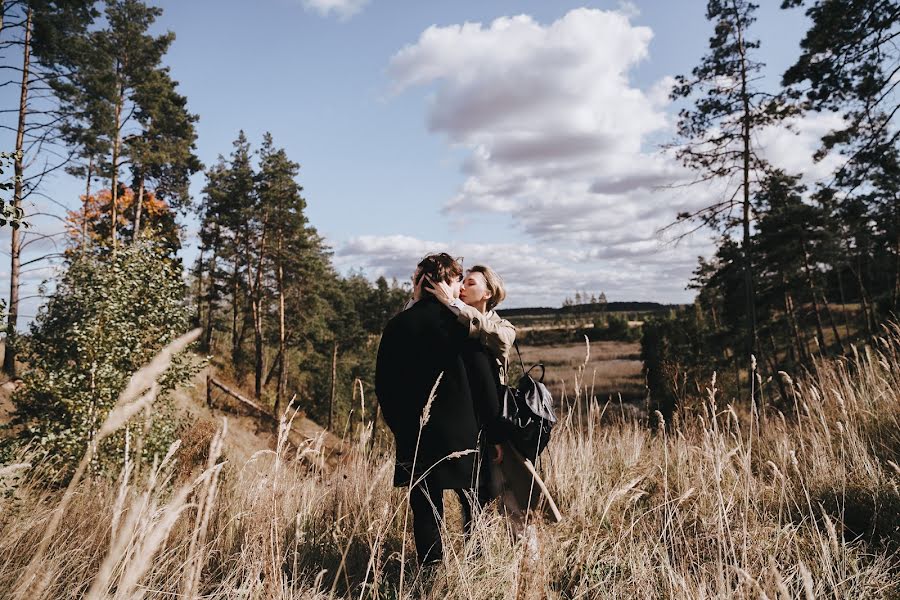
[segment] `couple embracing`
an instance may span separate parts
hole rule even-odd
[[[511,534],[524,539],[533,558],[538,549],[534,528],[528,524],[527,511],[540,500],[525,459],[507,442],[500,418],[500,384],[506,381],[510,351],[515,339],[515,328],[493,310],[506,296],[502,280],[491,268],[479,265],[464,272],[460,261],[443,252],[426,256],[418,265],[414,274],[415,294],[402,312],[390,320],[383,333],[376,365],[376,391],[384,418],[396,440],[395,487],[411,486],[409,497],[418,562],[423,565],[437,564],[442,558],[443,490],[453,490],[461,501],[465,534],[470,532],[475,512],[495,497],[508,520]]]

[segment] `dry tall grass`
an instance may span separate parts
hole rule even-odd
[[[887,598],[900,596],[899,518],[900,510],[900,329],[894,328],[881,343],[851,361],[822,363],[806,382],[792,383],[797,405],[784,415],[771,411],[763,424],[747,410],[737,410],[717,396],[714,386],[665,430],[652,431],[633,421],[599,427],[603,407],[593,402],[588,411],[574,411],[557,426],[544,463],[545,477],[566,518],[559,525],[540,527],[542,564],[527,566],[520,549],[511,546],[501,521],[491,509],[481,515],[470,543],[463,545],[457,523],[450,523],[443,567],[426,580],[408,563],[403,598],[512,598],[518,596],[565,598]],[[405,491],[390,487],[391,460],[358,452],[342,469],[328,474],[303,466],[302,451],[280,442],[275,451],[258,453],[246,464],[231,464],[220,457],[224,425],[205,460],[189,478],[177,480],[176,454],[171,454],[138,479],[127,466],[117,482],[86,480],[79,483],[38,565],[37,576],[48,583],[37,597],[147,598],[397,598],[402,556]],[[0,507],[0,595],[19,589],[63,494],[38,479],[39,470],[13,465],[0,468]],[[412,564],[412,535],[406,536],[408,562]],[[357,431],[362,449],[371,431]]]

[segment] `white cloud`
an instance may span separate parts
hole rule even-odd
[[[764,129],[754,142],[761,149],[761,153],[776,166],[791,174],[802,174],[806,183],[820,182],[829,178],[847,159],[836,153],[830,153],[817,163],[813,162],[811,158],[821,145],[821,138],[831,130],[843,128],[845,124],[841,116],[835,113],[813,113],[800,118],[791,119],[785,123]]]
[[[503,277],[508,291],[507,307],[534,306],[558,306],[564,297],[573,295],[576,290],[605,291],[610,300],[652,300],[664,302],[687,302],[692,295],[683,289],[695,265],[699,244],[688,242],[677,248],[659,248],[655,242],[649,242],[650,247],[640,249],[640,260],[635,263],[632,244],[595,246],[589,249],[564,249],[531,244],[465,243],[431,241],[403,235],[388,236],[361,236],[353,238],[340,246],[335,253],[334,262],[341,271],[360,268],[371,278],[382,276],[408,281],[416,264],[428,252],[443,251],[464,258],[464,266],[487,263]]]
[[[690,297],[684,290],[699,254],[710,255],[714,246],[701,234],[676,246],[663,244],[659,231],[680,213],[710,205],[723,194],[724,182],[684,187],[693,178],[669,152],[659,152],[657,141],[675,137],[669,95],[674,79],[667,76],[642,88],[634,84],[630,73],[649,56],[652,30],[632,24],[633,5],[625,1],[618,10],[575,9],[551,24],[541,24],[528,15],[498,18],[492,22],[430,27],[391,58],[388,71],[397,94],[419,86],[428,89],[427,128],[467,153],[461,168],[466,180],[443,207],[447,217],[477,219],[479,213],[508,214],[531,245],[523,247],[482,246],[483,255],[530,284],[541,280],[540,287],[521,287],[521,294],[556,304],[576,287],[597,287],[619,297],[684,300]],[[775,164],[814,181],[832,168],[831,158],[814,165],[810,158],[822,133],[833,126],[834,115],[816,115],[793,123],[793,132],[782,126],[761,132],[756,142]],[[339,258],[386,274],[407,276],[412,264],[428,250],[447,249],[447,245],[394,236],[356,238],[339,250]],[[522,271],[511,257],[522,257],[538,267]],[[453,248],[455,253],[481,254],[464,246]]]
[[[670,124],[666,110],[672,78],[663,78],[645,92],[630,83],[629,72],[648,56],[651,29],[630,24],[630,12],[577,9],[546,26],[525,15],[497,19],[487,26],[477,23],[426,29],[415,43],[404,48],[392,58],[389,69],[397,92],[419,85],[434,85],[428,119],[429,130],[445,135],[450,143],[470,150],[462,170],[468,176],[458,192],[444,207],[447,213],[492,212],[508,213],[525,232],[545,239],[602,243],[619,240],[623,231],[642,233],[634,248],[646,247],[658,228],[676,213],[665,204],[679,200],[654,194],[656,188],[684,178],[680,166],[645,147],[648,136],[669,130]],[[642,222],[635,221],[651,205],[657,209]]]
[[[332,14],[343,20],[348,19],[360,12],[368,2],[370,0],[303,0],[303,4],[306,9],[318,12],[321,16],[326,17]]]

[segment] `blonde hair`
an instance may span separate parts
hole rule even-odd
[[[483,265],[476,265],[467,270],[470,274],[474,272],[481,273],[485,279],[487,289],[491,292],[491,296],[487,302],[487,309],[491,310],[501,303],[506,297],[506,293],[502,278],[490,267]]]

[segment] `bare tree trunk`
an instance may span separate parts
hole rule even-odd
[[[90,200],[91,180],[93,173],[93,157],[91,156],[88,164],[85,196],[83,204],[82,234],[82,242],[81,251],[83,255],[86,252],[88,244],[88,213]]]
[[[241,338],[239,338],[238,333],[239,301],[239,265],[237,256],[235,256],[232,274],[232,327],[231,332],[232,350],[231,348],[232,364],[236,365],[240,349]]]
[[[862,277],[862,270],[861,257],[858,253],[855,257],[857,261],[856,269],[851,266],[851,271],[856,278],[860,295],[860,300],[863,312],[864,322],[867,332],[871,335],[874,331],[874,315],[870,308],[870,303],[868,300],[868,295]],[[848,241],[844,240],[847,247],[848,255],[852,252]]]
[[[141,224],[142,209],[145,186],[143,177],[141,177],[139,181],[138,190],[138,195],[135,214],[133,237],[133,242],[138,241]]]
[[[836,268],[836,274],[840,298],[841,304],[842,314],[845,330],[845,335],[849,342],[851,338],[851,333],[849,325],[849,319],[847,313],[846,300],[840,267]]]
[[[895,198],[894,205],[894,224],[895,230],[894,251],[895,257],[894,280],[892,295],[892,307],[895,314],[895,318],[900,318],[900,314],[898,314],[900,307],[900,198]]]
[[[805,361],[807,357],[807,347],[801,336],[799,327],[796,318],[793,299],[789,292],[784,291],[784,301],[785,311],[787,315],[789,324],[796,347],[799,361]]]
[[[820,349],[820,353],[825,353],[827,349],[825,340],[822,320],[816,288],[813,279],[811,269],[809,262],[809,254],[806,248],[805,240],[800,239],[803,256],[804,273],[806,277],[807,285],[810,292],[814,311],[817,336]]]
[[[282,246],[281,238],[279,239],[278,246],[278,263],[276,276],[277,280],[279,303],[279,355],[280,359],[278,369],[278,381],[276,391],[276,416],[281,415],[282,405],[284,400],[285,384],[285,344],[286,340],[285,317],[284,278],[283,266],[281,258]]]
[[[769,340],[770,344],[771,357],[768,361],[771,375],[776,379],[781,397],[784,402],[787,403],[789,398],[783,378],[778,375],[777,354],[777,347],[775,342],[774,335],[770,332]],[[761,404],[759,408],[760,414],[760,425],[762,426],[765,422],[765,407]]]
[[[837,327],[835,319],[827,298],[823,293],[821,297],[827,318],[828,316],[829,323],[835,337],[835,340],[838,346],[839,351],[842,356],[845,352],[845,348]]]
[[[113,257],[116,254],[117,246],[118,200],[118,178],[121,138],[120,134],[122,106],[124,101],[124,92],[122,82],[117,82],[117,94],[115,110],[115,136],[113,142],[112,158],[111,203],[111,241]],[[118,79],[120,67],[117,64],[117,77]]]
[[[246,261],[248,265],[248,283],[251,301],[251,313],[254,329],[254,347],[255,363],[254,367],[255,383],[254,388],[256,401],[260,399],[261,395],[264,369],[263,358],[262,313],[261,279],[266,247],[267,221],[268,215],[266,214],[263,220],[263,224],[255,276],[253,276],[252,271],[249,267],[252,263],[252,253],[248,235],[246,246]]]
[[[741,59],[741,97],[743,106],[742,129],[743,155],[742,159],[743,165],[743,213],[742,218],[743,232],[742,251],[743,249],[745,300],[748,324],[747,354],[746,359],[750,370],[749,389],[756,391],[754,361],[749,360],[751,355],[758,354],[758,338],[755,308],[755,299],[754,280],[752,268],[751,249],[750,214],[751,210],[750,191],[750,173],[751,111],[748,87],[747,59],[743,42],[743,31],[738,27],[738,42]]]
[[[197,272],[197,285],[195,298],[196,310],[196,326],[200,326],[203,320],[202,315],[203,276],[203,261],[205,252],[203,247],[201,246],[198,260],[196,274]]]
[[[207,295],[207,316],[204,343],[204,348],[209,351],[211,346],[213,311],[214,311],[213,298],[215,292],[216,272],[219,244],[219,229],[217,224],[213,244],[213,253],[210,264],[209,273],[209,281]]]
[[[28,105],[28,89],[30,66],[32,9],[29,7],[26,18],[23,57],[23,68],[21,84],[18,120],[15,147],[14,170],[15,176],[13,202],[13,209],[17,211],[21,208],[23,196],[24,162],[23,147]],[[10,289],[3,370],[11,378],[16,377],[17,334],[17,321],[19,306],[19,287],[22,243],[19,227],[11,227],[11,246]]]
[[[282,358],[282,354],[279,352],[275,357],[272,363],[269,367],[268,372],[264,380],[263,387],[267,387],[271,382],[273,377],[278,373],[278,368]]]
[[[332,430],[333,426],[334,408],[336,393],[336,374],[338,351],[338,344],[335,339],[333,347],[332,367],[331,378],[331,391],[329,404],[328,425],[328,429]]]
[[[261,398],[263,374],[264,370],[263,357],[262,319],[260,303],[258,298],[252,296],[251,301],[254,330],[254,394],[257,401]]]

